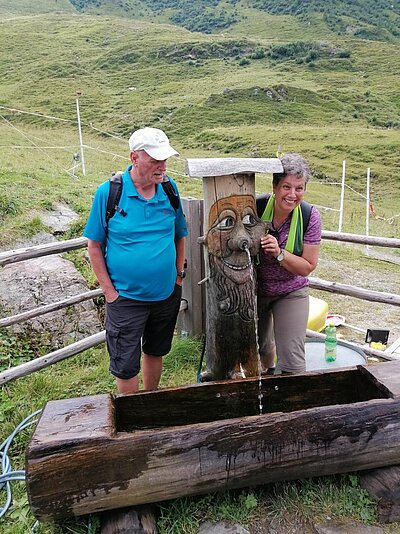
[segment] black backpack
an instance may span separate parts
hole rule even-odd
[[[110,189],[107,202],[106,215],[106,224],[108,227],[108,222],[114,215],[118,211],[122,216],[126,216],[126,212],[118,206],[122,191],[122,173],[113,173],[109,180],[110,182]],[[172,206],[176,211],[179,207],[180,201],[179,194],[176,192],[169,179],[166,181],[160,182]]]

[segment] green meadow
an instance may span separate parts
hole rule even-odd
[[[81,236],[96,187],[115,171],[124,169],[128,161],[127,139],[134,129],[147,125],[164,129],[181,155],[168,161],[170,174],[177,181],[182,196],[202,197],[202,180],[185,177],[185,159],[200,157],[275,157],[278,150],[299,152],[309,160],[313,173],[306,199],[320,207],[325,230],[338,230],[342,162],[346,161],[346,182],[343,232],[365,233],[367,168],[371,174],[371,200],[370,235],[400,238],[400,123],[398,2],[330,2],[330,13],[319,0],[305,3],[252,0],[194,0],[190,4],[177,0],[87,0],[0,0],[0,249],[10,249],[46,228],[40,220],[39,212],[52,209],[57,202],[66,202],[81,216],[64,238]],[[202,519],[237,521],[251,530],[262,516],[274,518],[282,525],[306,524],[329,517],[344,521],[357,520],[367,524],[376,524],[376,504],[360,489],[356,475],[349,474],[161,503],[158,509],[160,534],[195,534]],[[44,406],[47,400],[114,391],[104,347],[100,347],[2,387],[0,391],[0,442],[7,437],[23,418]],[[355,247],[324,241],[316,277],[399,294],[398,265]],[[328,301],[331,310],[368,326],[400,324],[398,309],[321,292],[314,294]],[[201,350],[201,340],[177,338],[166,364],[161,386],[195,383]],[[47,352],[40,340],[14,336],[0,329],[0,371]],[[0,523],[0,534],[23,534],[31,532],[35,521],[30,511],[23,482],[14,482],[13,508]],[[38,527],[36,532],[52,534],[87,533],[89,517]],[[13,468],[24,469],[24,450],[32,431],[28,429],[18,436],[11,450]],[[85,276],[91,289],[97,286],[85,254],[82,250],[68,254]],[[86,173],[74,166],[74,155],[80,152],[76,106],[78,91]],[[269,191],[272,176],[256,175],[256,192]],[[100,533],[99,517],[91,517],[91,532]],[[400,532],[398,523],[385,531]],[[390,253],[398,260],[398,250]]]

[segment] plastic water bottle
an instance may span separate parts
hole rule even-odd
[[[334,324],[330,322],[325,330],[326,337],[325,342],[325,360],[328,362],[332,362],[336,360],[337,354],[337,345],[336,328]]]

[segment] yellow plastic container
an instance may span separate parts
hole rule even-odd
[[[328,304],[327,302],[309,295],[309,314],[307,326],[308,329],[319,332],[325,328],[326,317],[328,313]]]

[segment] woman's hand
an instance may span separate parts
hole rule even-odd
[[[261,238],[261,247],[263,251],[275,257],[279,255],[280,251],[280,247],[276,238],[272,235],[271,234],[267,234]]]

